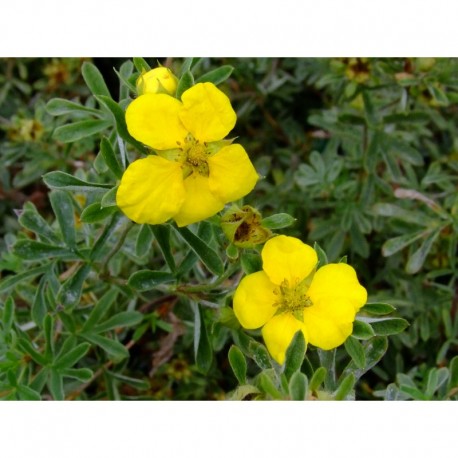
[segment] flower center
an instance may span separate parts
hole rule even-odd
[[[278,296],[278,300],[273,305],[278,308],[276,314],[287,313],[291,313],[298,319],[303,321],[303,310],[307,307],[313,306],[313,302],[307,294],[309,284],[303,281],[295,284],[294,286],[290,286],[288,280],[285,279],[281,284],[281,285],[274,290],[274,294]]]
[[[206,144],[201,144],[189,134],[185,141],[185,145],[184,149],[186,160],[185,158],[185,163],[190,169],[189,171],[192,173],[197,173],[208,178],[209,174],[209,169],[207,161],[208,155]]]

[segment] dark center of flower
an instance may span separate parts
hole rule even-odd
[[[274,307],[278,307],[276,314],[287,313],[291,313],[298,319],[303,320],[303,310],[307,307],[313,306],[313,302],[307,294],[309,284],[303,281],[290,286],[288,280],[285,279],[274,291],[274,294],[278,296],[278,300],[274,303]]]

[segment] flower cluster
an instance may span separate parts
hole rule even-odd
[[[135,161],[129,165],[122,177],[116,196],[117,204],[127,217],[137,223],[160,224],[172,218],[181,227],[207,218],[222,210],[226,203],[242,198],[253,189],[258,179],[258,175],[243,147],[224,139],[236,124],[236,115],[227,96],[212,83],[198,83],[184,92],[180,100],[174,97],[177,79],[168,69],[158,68],[141,75],[136,85],[141,95],[128,106],[126,113],[127,128],[132,137],[153,149],[157,153]]]
[[[354,268],[344,263],[335,263],[325,265],[316,270],[318,259],[315,250],[296,238],[280,235],[267,241],[262,251],[263,270],[246,276],[241,281],[235,293],[233,303],[234,313],[244,328],[249,329],[262,328],[263,338],[272,357],[280,364],[284,363],[286,351],[297,331],[302,331],[306,342],[323,349],[328,350],[339,346],[351,335],[356,314],[367,301],[367,292],[359,283]]]

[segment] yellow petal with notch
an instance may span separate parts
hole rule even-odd
[[[142,159],[137,160],[130,164],[123,175],[116,196],[116,201],[118,206],[129,219],[140,224],[160,224],[175,216],[180,209],[185,199],[185,190],[183,179],[182,167],[179,163],[170,161],[157,156],[149,156]]]
[[[144,94],[135,99],[128,107],[126,111],[126,122],[128,130],[131,136],[137,140],[154,149],[163,150],[176,148],[184,144],[184,140],[188,132],[180,121],[178,114],[182,107],[181,102],[171,96],[164,94]]]
[[[223,148],[215,154],[208,158],[209,174],[209,184],[210,188],[220,199],[226,203],[240,199],[252,191],[259,177],[244,148],[238,144],[233,144]]]
[[[275,316],[267,322],[267,323],[262,329],[262,335],[268,350],[271,355],[280,365],[284,363],[285,359],[286,351],[290,344],[296,332],[300,330],[302,331],[306,342],[308,342],[307,330],[303,323],[298,320],[290,313],[282,313],[282,314]]]
[[[231,105],[229,98],[212,83],[198,83],[183,93],[181,98],[183,103],[183,107],[178,115],[186,128],[195,138],[201,142],[211,142],[221,140],[234,128],[236,121],[236,115]]]
[[[307,293],[314,302],[321,298],[331,297],[344,299],[352,304],[356,312],[367,303],[367,290],[359,283],[355,269],[351,266],[345,263],[331,263],[319,268],[315,274],[311,285]]]
[[[178,212],[174,217],[175,221],[180,227],[188,225],[205,219],[216,214],[216,213],[224,208],[224,203],[211,192],[208,182],[208,178],[197,173],[193,173],[183,181],[186,195],[183,204]]]
[[[305,308],[303,312],[304,324],[306,326],[309,338],[309,343],[318,347],[324,350],[329,350],[339,346],[351,335],[356,313],[352,304],[347,300],[330,297],[317,300],[312,299],[314,305],[310,307]]]
[[[234,295],[233,302],[233,309],[236,316],[243,327],[247,329],[255,329],[262,326],[273,317],[277,309],[274,305],[278,300],[278,296],[273,293],[276,286],[272,283],[264,272],[260,271],[246,276],[241,281]]]
[[[263,269],[273,283],[280,285],[284,280],[288,281],[290,287],[305,279],[312,271],[318,262],[317,254],[313,248],[296,238],[282,235],[273,238],[267,241],[262,251]]]

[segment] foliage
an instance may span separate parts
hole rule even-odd
[[[261,270],[260,247],[237,246],[225,237],[219,215],[182,229],[171,223],[151,226],[133,224],[117,209],[115,196],[119,180],[128,164],[148,151],[128,133],[124,117],[126,107],[136,95],[137,76],[157,65],[157,58],[109,61],[69,59],[5,59],[1,61],[0,122],[0,158],[4,166],[0,174],[0,399],[398,399],[458,399],[458,386],[457,247],[458,209],[455,174],[458,170],[457,113],[454,104],[458,99],[457,59],[169,59],[160,62],[179,76],[177,94],[198,82],[212,82],[228,95],[239,118],[231,136],[238,137],[263,179],[239,205],[254,206],[265,230],[294,236],[315,247],[320,264],[348,261],[369,293],[369,303],[359,311],[351,335],[341,347],[327,352],[305,344],[301,332],[293,339],[282,367],[272,359],[256,331],[242,330],[232,310],[232,295],[243,275]]]

